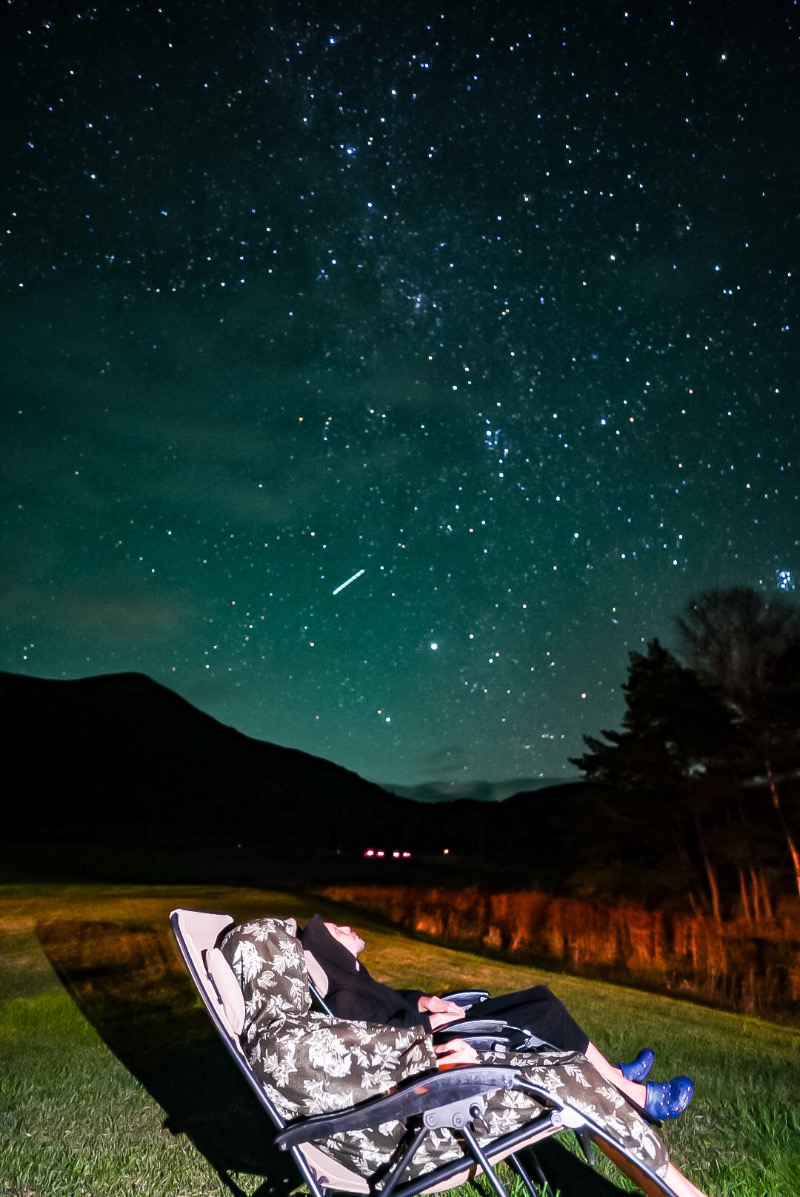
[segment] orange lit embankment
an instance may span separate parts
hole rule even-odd
[[[702,914],[667,914],[627,903],[604,904],[578,899],[554,898],[538,892],[486,893],[476,888],[447,889],[392,886],[325,887],[325,896],[387,915],[394,923],[449,945],[498,950],[526,961],[563,968],[572,973],[617,980],[710,1001],[735,1010],[764,1014],[797,1009],[800,998],[800,921],[779,916],[757,924],[740,918],[720,923]]]

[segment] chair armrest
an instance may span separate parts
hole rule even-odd
[[[487,999],[489,995],[488,990],[479,990],[463,990],[442,994],[442,997],[466,1008],[481,1002]]]
[[[470,1032],[478,1034],[493,1033],[499,1034],[508,1028],[509,1024],[501,1019],[476,1019],[468,1018],[448,1023],[439,1028],[433,1033],[435,1039],[461,1037]]]
[[[443,1072],[430,1072],[405,1083],[389,1093],[366,1100],[343,1110],[314,1115],[293,1121],[276,1134],[275,1143],[281,1151],[342,1132],[369,1128],[390,1121],[407,1121],[410,1117],[488,1092],[517,1087],[519,1069],[500,1065],[460,1065]]]
[[[435,1042],[445,1042],[454,1038],[463,1039],[470,1043],[479,1051],[508,1052],[538,1050],[559,1050],[552,1045],[523,1029],[514,1026],[502,1020],[480,1019],[466,1019],[450,1023],[436,1030],[433,1035]]]

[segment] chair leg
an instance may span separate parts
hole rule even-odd
[[[460,1132],[469,1146],[471,1155],[480,1166],[488,1182],[494,1191],[497,1197],[509,1197],[506,1190],[479,1144],[477,1139],[469,1126],[466,1125],[460,1128]]]
[[[383,1197],[390,1197],[409,1163],[413,1158],[420,1145],[428,1132],[426,1127],[422,1126],[414,1135],[406,1150],[383,1183],[380,1190]]]
[[[574,1131],[579,1142],[581,1149],[588,1164],[593,1165],[595,1160],[594,1144],[585,1128]]]
[[[548,1181],[532,1148],[527,1152],[531,1169],[536,1175],[535,1182],[530,1176],[528,1170],[522,1161],[520,1153],[514,1152],[509,1157],[510,1164],[519,1176],[531,1197],[546,1197],[548,1189]]]

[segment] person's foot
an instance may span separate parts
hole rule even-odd
[[[641,1050],[635,1059],[630,1062],[615,1065],[629,1081],[642,1082],[648,1075],[653,1065],[655,1058],[654,1050],[646,1048]]]
[[[669,1081],[658,1083],[647,1083],[645,1107],[647,1113],[653,1118],[662,1121],[675,1119],[687,1109],[694,1095],[694,1083],[689,1077],[679,1076]]]

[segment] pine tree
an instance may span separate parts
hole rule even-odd
[[[800,849],[781,800],[780,778],[796,778],[800,768],[800,609],[783,596],[767,597],[749,587],[724,590],[712,590],[690,600],[676,622],[681,639],[681,653],[698,677],[719,692],[737,733],[738,772],[743,782],[762,776],[768,786],[773,809],[789,855],[797,891],[800,896]]]

